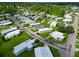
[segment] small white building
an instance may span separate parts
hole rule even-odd
[[[58,17],[53,15],[48,14],[46,14],[47,18],[52,18],[50,19],[55,18]]]
[[[54,19],[58,20],[62,20],[64,18],[62,17],[58,17]]]
[[[10,32],[5,35],[5,39],[7,40],[13,38],[14,36],[18,36],[20,34],[20,30],[17,30]]]
[[[42,17],[40,16],[36,16],[34,19],[35,21],[39,19],[40,18]]]
[[[79,13],[75,12],[77,13],[74,14],[79,16]]]
[[[12,24],[13,23],[9,20],[5,20],[7,21],[2,21],[1,20],[0,25],[4,26]]]
[[[64,37],[63,33],[56,31],[51,33],[50,32],[51,37],[56,39],[57,41],[57,39],[61,41],[61,40],[65,38]]]
[[[33,26],[40,25],[40,23],[30,23],[31,28]]]
[[[53,56],[49,48],[50,47],[38,47],[34,49],[35,53],[35,56],[38,57],[53,57]]]
[[[34,41],[35,43],[35,40],[28,39],[30,40],[25,41],[18,45],[14,47],[13,53],[17,56],[26,50],[27,52],[27,50],[31,50],[35,45]]]
[[[50,27],[56,27],[57,23],[56,21],[52,21],[50,25]]]
[[[71,22],[73,20],[69,19],[65,18],[67,19],[63,19],[64,22]]]
[[[71,7],[72,10],[74,10],[78,9],[78,7]]]
[[[70,14],[66,14],[63,16],[67,19],[72,19],[72,16]]]
[[[18,28],[16,27],[14,27],[6,30],[2,30],[1,33],[2,35],[6,35],[5,34],[15,30]]]
[[[16,14],[15,17],[17,17],[17,18],[21,16],[20,14]]]
[[[52,30],[52,28],[42,28],[44,29],[39,29],[39,33],[51,32]]]
[[[79,51],[79,48],[76,48],[75,51]]]

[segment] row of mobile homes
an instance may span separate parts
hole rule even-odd
[[[30,25],[33,29],[38,30],[44,28],[44,26],[39,23],[31,23]]]
[[[35,42],[35,40],[32,40],[30,39],[26,41],[21,43],[21,44],[18,45],[13,48],[13,50],[14,48],[13,53],[17,56],[23,52],[28,50],[29,51],[36,45]]]
[[[32,20],[24,16],[16,15],[17,17],[17,19],[19,19],[27,24],[29,24],[33,22]]]
[[[13,27],[11,28],[6,30],[2,30],[1,33],[3,35],[4,35],[17,29],[17,27]]]
[[[20,30],[17,30],[10,32],[5,35],[5,39],[7,40],[19,35],[20,34]]]

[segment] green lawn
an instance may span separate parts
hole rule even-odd
[[[1,33],[0,36],[0,44],[3,42]]]
[[[79,57],[79,51],[77,52],[75,52],[75,57]]]
[[[60,55],[57,49],[53,47],[49,47],[52,53],[55,57],[60,57]]]
[[[79,51],[76,51],[75,53],[75,57],[79,57]],[[79,45],[76,45],[76,48],[79,48]],[[77,43],[78,43],[78,42],[77,41]]]
[[[9,57],[15,56],[13,53],[13,47],[28,39],[31,38],[33,37],[31,37],[27,34],[24,32],[22,32],[22,34],[16,37],[15,37],[12,39],[6,42],[3,42],[0,46],[0,56]],[[31,56],[32,53],[33,56],[33,54],[30,50],[30,52],[25,53],[27,52],[25,52],[19,56]],[[28,55],[29,53],[30,55]]]
[[[31,27],[30,30],[34,32],[38,31],[36,30]]]
[[[42,23],[40,23],[46,27],[47,27],[51,26],[47,23],[51,20],[47,19]]]
[[[44,38],[48,37],[49,35],[49,33],[40,33],[39,35]]]
[[[79,45],[76,45],[76,48],[79,48]]]

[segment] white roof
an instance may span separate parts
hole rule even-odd
[[[13,23],[9,20],[5,20],[7,21],[1,21],[0,24],[4,25],[8,25]]]
[[[1,33],[4,34],[5,34],[12,31],[17,29],[17,27],[14,27],[6,30],[2,30]]]
[[[74,13],[77,15],[79,15],[79,13]]]
[[[18,55],[19,52],[19,54],[22,53],[24,50],[32,48],[34,45],[33,44],[35,40],[30,40],[30,39],[14,47],[14,51],[15,55]]]
[[[7,22],[7,23],[2,24],[4,25],[8,25],[13,23],[11,22]]]
[[[59,20],[63,19],[63,17],[62,17],[58,17],[54,19]]]
[[[77,9],[77,7],[70,7],[73,9]]]
[[[39,23],[30,23],[30,26],[37,25],[41,24]]]
[[[51,33],[51,37],[52,37],[56,39],[64,39],[63,33],[56,31]]]
[[[39,29],[39,32],[49,32],[53,29],[51,28],[42,28],[44,29]]]
[[[69,14],[65,14],[64,17],[68,19],[72,19],[71,15]]]
[[[20,30],[16,30],[11,32],[10,32],[5,35],[5,38],[10,38],[15,36],[16,34],[16,37],[19,33],[20,35]]]
[[[79,51],[79,48],[76,48],[75,51]]]
[[[57,22],[56,21],[52,21],[50,25],[52,27],[53,26],[54,28],[57,24]]]
[[[15,17],[20,17],[20,14],[16,14]]]
[[[73,20],[69,19],[65,18],[67,19],[63,19],[63,21],[71,21]]]
[[[52,18],[56,18],[57,16],[52,15],[48,14],[46,14],[46,16]]]
[[[37,16],[33,19],[35,20],[39,20],[37,19],[41,18],[41,16]]]
[[[47,47],[38,47],[34,49],[35,53],[35,56],[38,57],[53,57],[53,56],[49,48]]]
[[[20,30],[17,30],[7,33],[7,35],[19,33],[17,32],[20,32]]]
[[[27,24],[29,24],[33,21],[30,20],[21,20]]]

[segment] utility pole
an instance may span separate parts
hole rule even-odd
[[[69,52],[69,56],[71,56],[71,48],[72,46],[70,44]]]

